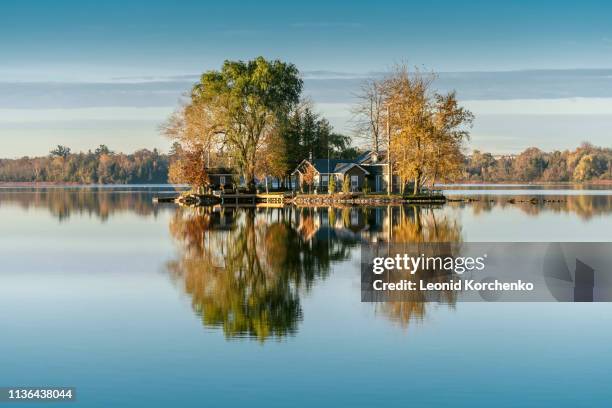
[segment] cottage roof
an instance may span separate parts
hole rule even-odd
[[[324,158],[311,160],[303,160],[297,167],[293,173],[299,172],[305,162],[312,164],[316,171],[320,174],[331,174],[329,173],[343,174],[347,171],[356,166],[360,168],[367,174],[382,174],[383,172],[381,166],[385,164],[380,161],[381,154],[384,157],[384,152],[378,154],[378,160],[373,160],[372,153],[370,150],[353,159],[328,159]],[[375,165],[371,163],[378,163]]]
[[[346,159],[315,159],[311,161],[316,170],[320,173],[331,173],[338,172],[337,170],[338,168],[348,164],[354,163],[354,160]]]

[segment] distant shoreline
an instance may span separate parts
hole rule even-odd
[[[95,183],[87,184],[75,182],[8,182],[0,181],[0,187],[81,187],[79,186],[86,187],[113,186],[149,186],[172,187],[181,189],[190,187],[188,185],[165,183]]]
[[[559,181],[524,181],[516,180],[494,181],[461,180],[453,183],[446,183],[441,185],[437,185],[437,187],[443,186],[458,185],[505,185],[503,186],[512,185],[612,185],[612,180],[592,180],[585,182]]]

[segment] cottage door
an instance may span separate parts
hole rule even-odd
[[[358,189],[359,183],[359,179],[358,175],[351,175],[351,191],[357,191]]]

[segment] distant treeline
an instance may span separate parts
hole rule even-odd
[[[162,154],[155,149],[151,150],[143,149],[130,154],[116,153],[112,152],[105,145],[101,145],[97,150],[85,152],[72,153],[69,147],[59,146],[51,151],[49,155],[44,157],[25,157],[17,159],[0,159],[0,182],[38,182],[94,184],[167,183],[170,156]]]
[[[69,147],[57,146],[47,157],[25,157],[17,159],[0,159],[0,182],[49,182],[53,183],[114,184],[168,183],[168,167],[177,153],[163,154],[155,149],[151,150],[143,149],[130,154],[112,152],[104,144],[94,151],[72,153]],[[466,157],[463,181],[501,182],[508,181],[541,182],[580,182],[606,180],[612,180],[612,149],[599,147],[585,143],[573,151],[564,151],[544,152],[536,148],[529,148],[517,155],[497,156],[475,150],[472,155]]]
[[[475,150],[471,156],[466,157],[464,181],[502,182],[507,181],[546,182],[583,182],[605,180],[612,180],[612,149],[593,146],[588,143],[584,143],[573,151],[564,151],[544,152],[536,148],[529,148],[516,156],[495,156]]]

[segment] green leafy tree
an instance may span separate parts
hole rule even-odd
[[[348,136],[333,132],[333,128],[326,119],[320,117],[312,108],[309,103],[302,103],[293,110],[283,124],[281,131],[285,144],[287,162],[289,166],[289,170],[293,170],[303,159],[308,158],[311,154],[315,158],[340,158],[351,159],[356,157],[361,153],[351,145],[352,139]]]
[[[202,105],[209,118],[209,132],[222,136],[222,142],[239,167],[248,187],[253,189],[258,164],[262,157],[261,153],[273,139],[273,135],[299,101],[303,83],[295,66],[277,60],[268,62],[262,56],[250,61],[225,61],[221,69],[205,72],[198,83],[193,87],[190,105]]]

